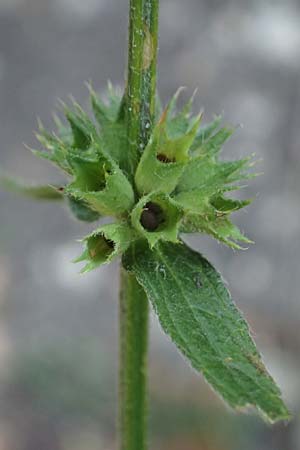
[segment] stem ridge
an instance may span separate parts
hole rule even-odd
[[[147,450],[147,364],[148,342],[148,301],[144,290],[138,283],[133,275],[121,268],[120,309],[120,357],[119,380],[119,450]],[[140,154],[147,144],[152,130],[155,113],[156,87],[157,48],[158,38],[158,22],[159,0],[130,0],[129,9],[128,74],[126,92],[126,114],[128,153],[137,164]],[[134,173],[136,167],[132,167]]]

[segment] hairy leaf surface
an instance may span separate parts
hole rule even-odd
[[[266,419],[272,422],[289,418],[289,413],[281,397],[280,391],[266,369],[250,335],[248,325],[235,305],[219,274],[206,259],[185,245],[161,242],[152,250],[140,242],[131,247],[124,256],[123,263],[127,270],[134,273],[138,281],[142,285],[151,301],[163,328],[197,371],[201,371],[208,382],[232,407],[239,410],[255,406]]]

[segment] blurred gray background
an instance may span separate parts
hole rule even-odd
[[[240,0],[161,0],[159,71],[159,91],[164,102],[182,85],[187,86],[181,100],[187,99],[197,87],[195,111],[204,108],[206,122],[216,113],[223,112],[227,122],[240,126],[224,152],[224,157],[240,157],[255,152],[263,161],[257,168],[265,173],[250,184],[247,194],[258,198],[247,210],[236,215],[236,222],[257,243],[245,252],[234,252],[203,236],[194,237],[189,241],[213,262],[228,282],[234,297],[250,322],[257,342],[295,417],[293,422],[269,428],[254,416],[238,416],[229,412],[198,375],[192,372],[160,329],[154,316],[151,323],[150,383],[151,401],[151,450],[300,450],[299,412],[300,408],[300,305],[299,301],[300,199],[300,128],[300,1]],[[76,240],[89,232],[90,226],[74,221],[60,205],[36,203],[0,191],[0,450],[115,450],[116,379],[117,371],[118,266],[102,269],[80,277],[78,267],[70,262],[82,249]],[[127,28],[127,2],[114,0],[0,0],[0,167],[30,182],[60,182],[64,179],[55,169],[32,156],[21,143],[37,146],[33,133],[38,115],[47,127],[52,128],[51,112],[55,110],[58,98],[66,100],[71,92],[82,105],[87,105],[87,92],[83,82],[90,79],[100,93],[105,90],[107,78],[122,87],[125,72]]]

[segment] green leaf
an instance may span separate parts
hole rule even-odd
[[[0,187],[7,191],[11,192],[37,200],[63,200],[63,195],[59,188],[54,186],[48,185],[35,186],[33,185],[26,185],[17,181],[13,178],[5,176],[0,176]]]
[[[87,263],[85,267],[81,271],[82,274],[93,270],[103,264],[106,264],[110,262],[115,258],[122,254],[136,238],[136,234],[132,228],[125,223],[113,223],[111,224],[104,225],[97,229],[91,234],[82,240],[85,242],[86,248],[81,256],[73,262],[79,262],[86,261]]]
[[[131,247],[124,256],[123,263],[126,269],[134,274],[146,292],[157,314],[163,329],[169,336],[195,369],[203,374],[206,379],[231,407],[241,411],[255,406],[267,421],[273,422],[289,419],[290,415],[281,397],[280,391],[266,369],[252,339],[246,322],[232,300],[219,274],[206,259],[183,244],[160,243],[152,250],[140,242]]]
[[[163,193],[153,193],[146,196],[142,197],[133,210],[131,214],[131,221],[134,228],[140,233],[140,237],[144,237],[152,248],[155,245],[157,241],[162,240],[177,242],[178,238],[177,237],[179,229],[180,221],[182,217],[182,210],[169,196]]]

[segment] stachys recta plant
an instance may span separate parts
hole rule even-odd
[[[128,74],[124,94],[119,93],[109,84],[105,102],[88,85],[94,120],[74,101],[70,107],[62,105],[66,121],[56,120],[56,132],[48,133],[40,122],[37,137],[42,145],[42,150],[33,150],[34,154],[55,164],[67,176],[64,186],[24,186],[6,177],[1,177],[1,183],[5,188],[40,199],[65,200],[77,219],[96,223],[94,231],[83,239],[84,249],[76,261],[84,262],[83,272],[91,271],[117,258],[121,259],[120,315],[120,339],[119,444],[121,450],[145,450],[147,446],[147,366],[148,304],[151,304],[163,329],[190,363],[231,407],[240,411],[254,406],[268,422],[289,419],[289,413],[282,399],[279,389],[267,371],[250,335],[248,325],[235,305],[219,274],[207,260],[184,243],[184,233],[205,233],[236,250],[251,242],[231,221],[231,214],[249,204],[251,200],[236,200],[229,194],[242,187],[241,183],[255,175],[250,169],[253,164],[252,157],[233,161],[223,161],[219,156],[223,145],[235,130],[231,127],[221,125],[222,117],[217,117],[205,127],[201,125],[202,115],[192,115],[192,100],[179,111],[177,107],[178,92],[165,108],[161,108],[156,96],[156,66],[158,31],[158,0],[130,0]],[[100,223],[104,217],[110,219],[104,224]]]

